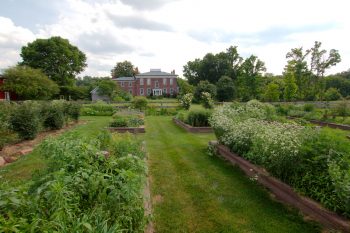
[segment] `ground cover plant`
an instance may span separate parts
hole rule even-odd
[[[270,105],[261,103],[257,101],[251,101],[244,105],[240,104],[226,105],[215,110],[210,121],[218,139],[221,143],[227,146],[234,152],[256,164],[263,166],[272,174],[293,187],[298,191],[320,202],[328,208],[350,218],[350,145],[345,137],[339,137],[324,129],[317,128],[310,126],[303,126],[294,122],[278,121],[279,119],[274,112],[274,107]]]
[[[14,188],[3,181],[0,186],[0,232],[143,232],[145,221],[142,193],[146,167],[143,159],[144,155],[139,141],[127,134],[122,137],[104,132],[93,139],[85,139],[75,134],[68,134],[58,139],[48,139],[36,150],[45,157],[47,165],[45,169],[35,174],[31,181]]]

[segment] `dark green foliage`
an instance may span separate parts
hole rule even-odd
[[[202,97],[202,93],[204,92],[208,92],[211,96],[211,97],[215,98],[217,90],[215,85],[210,83],[207,81],[200,81],[198,85],[195,87],[194,94],[194,101],[199,102],[201,101]]]
[[[56,83],[49,79],[41,70],[32,68],[27,66],[14,66],[16,67],[11,67],[5,70],[4,74],[6,78],[6,82],[4,84],[1,88],[4,90],[11,91],[17,94],[20,99],[25,100],[36,100],[49,99],[60,91]]]
[[[13,111],[14,111],[17,105],[16,104],[5,101],[0,101],[0,149],[1,150],[5,144],[15,141],[16,137],[16,135],[11,131],[9,123],[9,120]]]
[[[147,98],[140,96],[136,97],[135,97],[132,102],[133,107],[136,109],[142,110],[146,109],[146,108],[148,104]]]
[[[80,51],[77,47],[70,44],[68,40],[60,37],[52,37],[48,39],[38,39],[22,47],[21,54],[23,61],[21,64],[29,66],[33,68],[40,69],[52,80],[56,82],[59,86],[71,85],[73,84],[75,76],[84,70],[87,65],[86,62],[86,57],[84,53]]]
[[[189,84],[187,80],[181,78],[177,78],[177,83],[179,87],[179,95],[182,96],[189,93],[193,93],[194,89],[194,86],[190,85],[192,84]],[[163,94],[164,96],[164,93]]]
[[[186,116],[185,122],[190,125],[194,127],[206,127],[210,126],[209,122],[209,118],[211,115],[211,111],[209,110],[192,110],[191,112],[190,110]]]
[[[48,162],[48,167],[34,176],[33,181],[19,189],[15,189],[1,184],[0,201],[0,232],[61,232],[143,232],[145,223],[145,216],[143,206],[143,196],[142,191],[145,173],[144,153],[140,150],[141,146],[139,142],[127,135],[109,137],[109,140],[95,140],[77,139],[76,135],[72,134],[61,138],[46,140],[39,148],[41,154],[46,155]],[[110,150],[108,154],[103,153],[100,149],[102,144],[107,144],[102,147]],[[97,137],[101,139],[106,137]]]
[[[81,105],[75,102],[66,102],[65,105],[65,114],[67,114],[71,119],[76,121],[79,120],[80,115]]]
[[[65,122],[64,108],[63,104],[59,103],[53,104],[55,103],[50,103],[48,104],[43,106],[41,113],[43,118],[44,118],[43,122],[43,126],[48,129],[54,129],[52,130],[60,129],[62,128]]]
[[[113,116],[113,120],[110,124],[110,127],[138,127],[144,125],[144,119],[142,115],[136,114],[131,114],[131,113],[127,115],[125,114],[118,113]]]
[[[40,129],[40,119],[39,114],[40,108],[38,104],[34,102],[28,101],[27,101],[22,104],[19,105],[12,113],[9,120],[10,128],[17,133],[21,139],[34,139],[36,136]]]
[[[102,79],[98,84],[98,89],[97,91],[99,95],[103,96],[107,96],[111,98],[112,98],[115,93],[117,90],[117,86],[116,82],[110,79]]]
[[[132,77],[137,74],[139,73],[137,68],[134,68],[133,64],[129,61],[126,61],[126,60],[122,62],[118,62],[115,67],[111,70],[111,74],[112,78],[125,77]]]
[[[325,100],[330,101],[338,100],[342,98],[340,97],[342,97],[340,93],[337,89],[333,88],[329,88],[325,93]]]
[[[222,76],[218,81],[216,85],[217,89],[217,94],[216,94],[218,101],[230,101],[234,98],[235,94],[235,88],[233,80],[230,77],[226,76]]]
[[[303,106],[303,110],[307,112],[311,112],[315,110],[315,106],[312,104],[306,104]]]

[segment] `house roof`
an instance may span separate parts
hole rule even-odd
[[[117,77],[119,78],[114,78],[111,80],[120,81],[133,81],[136,79],[133,77]]]
[[[174,74],[161,71],[161,69],[150,69],[150,71],[148,72],[143,73],[136,75],[136,77],[143,76],[168,76],[175,77],[178,75]]]

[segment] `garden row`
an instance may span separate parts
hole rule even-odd
[[[77,103],[60,100],[55,100],[50,102],[38,101],[27,101],[20,103],[0,102],[0,149],[5,145],[19,140],[34,139],[39,131],[61,129],[66,124],[73,120],[78,121],[80,114],[80,107]]]
[[[312,198],[318,201],[331,210],[335,211],[344,216],[350,217],[350,146],[347,139],[328,133],[325,129],[321,129],[309,126],[304,126],[277,116],[276,112],[274,107],[268,104],[263,104],[257,101],[251,101],[244,105],[239,104],[225,105],[216,109],[211,118],[210,122],[220,143],[228,147],[232,152],[236,153],[255,164],[262,166],[273,175],[291,186],[300,193]]]
[[[71,133],[57,139],[47,139],[37,148],[38,152],[46,158],[47,164],[46,168],[35,174],[31,181],[14,188],[5,183],[0,183],[0,232],[143,232],[146,221],[144,212],[143,193],[146,171],[146,165],[144,161],[145,154],[142,148],[141,142],[137,141],[129,135],[112,135],[106,131],[102,131],[95,139],[85,139]]]

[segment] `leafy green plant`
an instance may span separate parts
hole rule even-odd
[[[132,104],[135,109],[143,110],[146,109],[146,108],[148,104],[147,98],[141,96],[137,96],[139,97],[135,97],[132,101]]]
[[[194,127],[206,127],[210,126],[209,122],[209,118],[211,115],[211,111],[207,110],[191,110],[187,115],[185,121],[188,124]]]
[[[81,109],[81,115],[86,116],[111,116],[114,114],[115,110],[114,106],[106,103],[102,101],[97,101],[96,103],[92,104],[83,105],[83,106]]]
[[[10,128],[17,133],[21,139],[34,139],[39,131],[40,129],[40,123],[39,112],[40,108],[38,104],[34,102],[30,101],[25,101],[25,102],[21,104],[12,112],[9,120]]]

